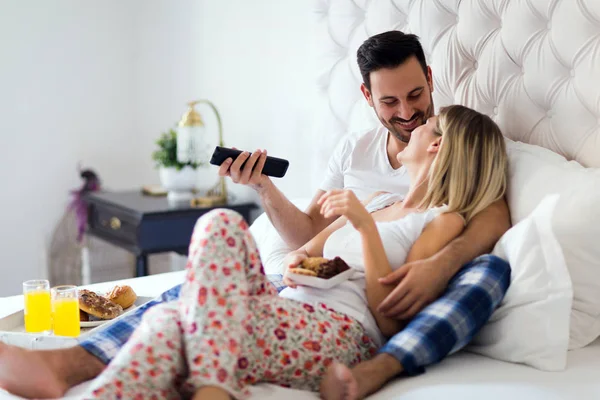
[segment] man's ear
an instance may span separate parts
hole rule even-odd
[[[440,147],[443,140],[443,138],[442,136],[438,136],[429,146],[428,145],[427,152],[431,153],[436,154],[439,152]]]
[[[432,71],[430,66],[427,66],[427,80],[430,90],[430,92],[434,92],[434,88],[432,76]]]
[[[371,93],[367,88],[364,83],[362,83],[360,89],[368,103],[371,107],[374,107],[373,99]]]

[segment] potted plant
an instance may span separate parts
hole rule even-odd
[[[152,153],[152,158],[159,169],[159,173],[161,184],[168,192],[168,199],[171,201],[190,201],[194,196],[193,192],[196,187],[198,180],[197,168],[202,164],[193,162],[182,163],[177,160],[177,133],[173,128],[167,132],[163,133],[156,142],[159,148]]]

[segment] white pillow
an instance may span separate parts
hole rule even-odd
[[[530,215],[508,231],[497,244],[493,253],[511,264],[511,284],[500,306],[493,314],[489,321],[474,338],[468,350],[497,359],[509,362],[523,363],[542,370],[551,371],[563,370],[566,366],[569,337],[569,323],[572,301],[572,289],[568,271],[559,245],[552,231],[551,222],[558,200],[558,194],[544,199]]]
[[[542,147],[507,140],[510,176],[507,196],[513,224],[523,220],[547,194],[557,193],[561,195],[552,222],[553,231],[563,251],[572,282],[574,294],[570,327],[570,350],[586,346],[600,336],[600,246],[597,242],[600,238],[600,170],[583,167],[574,161],[568,162],[565,158]]]
[[[251,225],[250,230],[257,244],[263,265],[266,274],[283,274],[283,261],[286,255],[293,249],[288,246],[280,236],[270,221],[266,213],[262,213]],[[293,204],[303,211],[310,203],[311,199],[305,198],[291,200]]]

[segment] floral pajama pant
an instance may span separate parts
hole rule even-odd
[[[190,244],[186,278],[178,301],[157,305],[145,313],[141,324],[116,357],[93,383],[86,398],[122,399],[176,399],[189,396],[203,386],[219,386],[237,399],[248,398],[248,386],[261,382],[270,382],[293,388],[316,391],[327,367],[334,361],[351,366],[375,355],[376,347],[357,321],[322,304],[310,305],[279,297],[265,276],[256,246],[246,223],[240,215],[232,211],[220,209],[212,211],[198,220]]]

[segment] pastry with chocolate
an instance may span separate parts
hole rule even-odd
[[[79,309],[90,315],[100,319],[107,320],[115,318],[123,313],[123,309],[120,305],[116,304],[104,297],[97,294],[97,293],[84,289],[79,289]]]
[[[349,267],[339,256],[331,260],[321,257],[310,257],[303,260],[297,267],[289,269],[289,272],[297,274],[318,277],[324,279],[329,279],[349,269]]]

